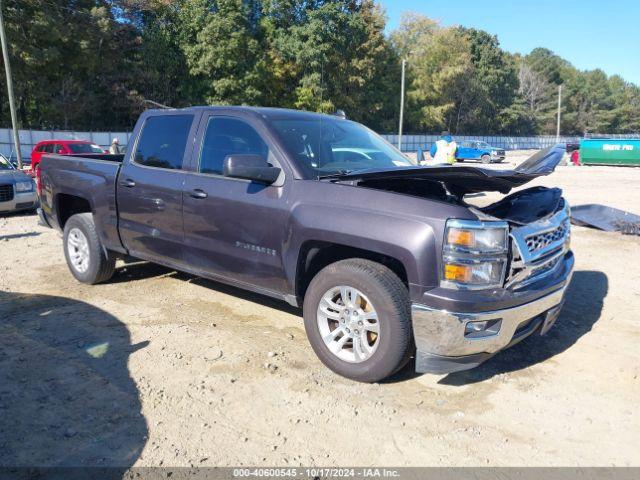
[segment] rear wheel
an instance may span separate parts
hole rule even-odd
[[[70,271],[79,282],[90,284],[96,284],[109,280],[113,275],[115,268],[115,257],[104,249],[99,239],[91,213],[82,213],[71,216],[65,224],[63,240],[65,257]]]
[[[485,164],[491,163],[491,156],[486,154],[485,154],[481,156],[481,159],[482,163],[487,163]]]
[[[326,267],[315,276],[307,290],[304,302],[304,318],[306,332],[313,349],[323,363],[333,371],[345,377],[364,382],[377,382],[393,374],[405,365],[411,355],[413,346],[409,299],[407,288],[393,272],[383,265],[365,259],[350,259],[337,262]]]

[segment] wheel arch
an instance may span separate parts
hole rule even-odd
[[[372,250],[360,248],[338,243],[315,240],[307,240],[301,245],[296,266],[295,283],[295,294],[298,299],[303,299],[309,284],[316,274],[325,267],[338,261],[353,258],[361,258],[377,262],[385,266],[395,273],[408,289],[409,283],[407,269],[403,262],[393,256]]]
[[[71,216],[81,213],[93,213],[93,209],[90,200],[82,196],[65,193],[58,193],[55,197],[55,206],[58,223],[61,230],[63,230],[66,223]]]

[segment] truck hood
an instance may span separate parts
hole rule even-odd
[[[427,180],[441,182],[451,194],[461,197],[466,194],[487,191],[494,191],[506,193],[540,176],[548,175],[553,172],[565,153],[565,144],[558,144],[552,147],[538,152],[514,169],[506,170],[497,170],[474,167],[453,165],[441,166],[418,166],[399,169],[387,169],[381,170],[375,169],[361,170],[348,174],[336,176],[333,181],[346,182],[373,180],[390,180],[397,181],[405,179],[410,180]]]

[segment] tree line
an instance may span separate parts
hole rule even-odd
[[[372,0],[11,0],[3,2],[7,37],[9,41],[18,115],[22,128],[97,130],[130,128],[149,100],[176,107],[207,104],[240,104],[284,107],[332,113],[338,110],[380,132],[395,132],[399,122],[401,60],[407,61],[405,132],[416,133],[448,130],[454,133],[531,135],[555,133],[558,85],[563,85],[562,134],[640,132],[640,88],[616,75],[608,76],[601,70],[581,71],[548,49],[538,48],[525,56],[502,51],[497,37],[481,30],[462,27],[444,27],[426,16],[407,12],[396,30],[386,35],[384,10]],[[4,126],[10,125],[5,79],[1,79],[0,118]]]

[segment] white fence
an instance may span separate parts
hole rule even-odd
[[[32,149],[39,141],[57,139],[69,139],[86,140],[106,148],[110,145],[113,138],[118,138],[122,147],[127,145],[131,136],[131,132],[97,132],[61,131],[20,130],[20,135],[22,155],[25,160],[30,159]],[[509,150],[532,149],[541,149],[555,145],[558,140],[555,136],[530,136],[526,137],[512,136],[454,136],[457,142],[476,140],[486,142],[495,147]],[[402,144],[402,150],[408,152],[416,152],[419,148],[427,151],[440,136],[439,135],[403,135]],[[16,158],[13,144],[12,129],[0,129],[0,152],[7,157]],[[579,142],[580,137],[571,137],[563,136],[559,138],[559,143],[570,143]],[[393,144],[397,145],[398,135],[384,134],[383,137]]]
[[[121,146],[126,146],[131,135],[131,132],[91,132],[67,131],[19,130],[22,156],[26,160],[30,160],[32,148],[39,142],[45,140],[61,139],[74,140],[86,140],[106,148],[110,145],[113,138],[118,138]],[[0,129],[0,153],[15,161],[16,157],[13,141],[13,133],[12,129]]]
[[[517,150],[540,149],[550,147],[558,143],[575,143],[579,142],[581,137],[571,137],[563,136],[558,139],[556,136],[532,136],[528,137],[508,136],[462,136],[454,135],[454,139],[459,143],[465,141],[483,141],[495,147],[510,150]],[[423,151],[429,150],[432,144],[440,138],[440,135],[403,135],[402,144],[402,151],[409,152],[416,152],[420,147]],[[398,140],[398,135],[390,135],[381,135],[392,144],[397,146]]]

